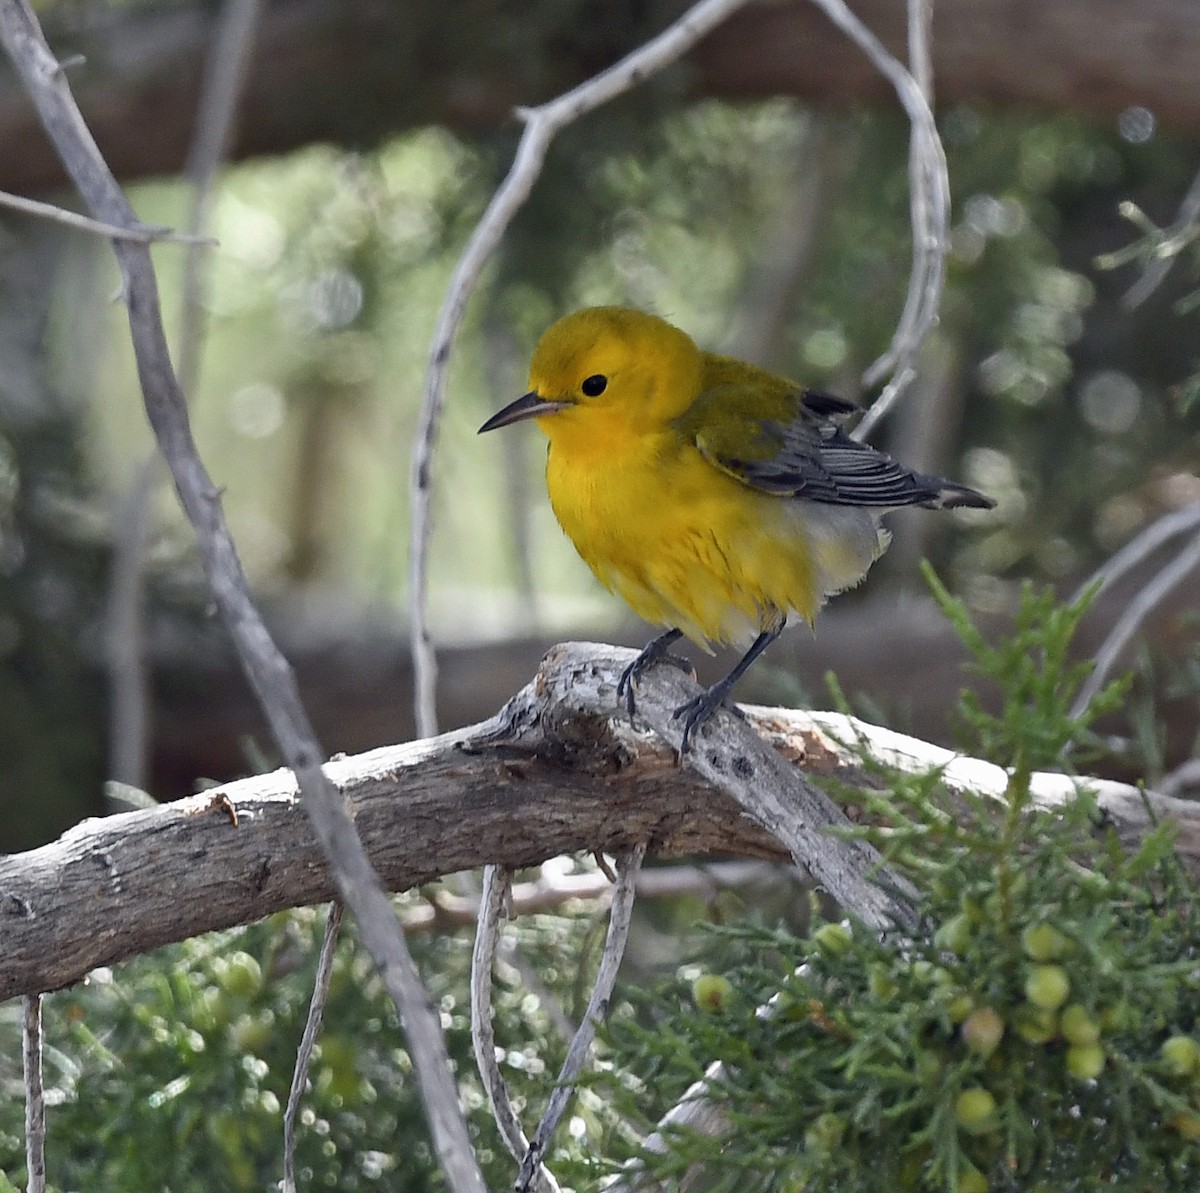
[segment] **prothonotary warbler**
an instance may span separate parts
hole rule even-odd
[[[623,673],[617,691],[633,716],[635,680],[653,662],[671,658],[667,648],[684,634],[706,650],[712,642],[745,646],[745,654],[725,678],[674,712],[683,722],[683,751],[751,664],[782,631],[793,614],[811,623],[827,597],[857,584],[889,543],[878,516],[902,506],[991,508],[995,502],[965,485],[911,471],[884,454],[847,436],[838,423],[858,408],[846,400],[806,388],[745,362],[700,350],[689,336],[661,318],[633,309],[599,306],[560,318],[543,335],[532,358],[528,392],[490,418],[481,433],[532,418],[548,438],[547,487],[556,518],[594,574],[647,621],[666,627]]]

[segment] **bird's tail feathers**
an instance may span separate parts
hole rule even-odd
[[[937,509],[968,508],[990,509],[996,506],[995,500],[967,486],[938,477],[919,477],[918,483],[924,483],[934,492],[929,500],[920,503],[924,508]]]

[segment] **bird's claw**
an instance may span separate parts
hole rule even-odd
[[[683,720],[683,733],[679,750],[681,756],[686,755],[697,732],[722,707],[740,719],[745,721],[745,715],[737,705],[728,701],[729,687],[723,683],[718,683],[674,710],[672,720]]]
[[[636,682],[644,672],[654,665],[661,662],[676,667],[688,675],[694,676],[694,670],[690,661],[683,657],[669,653],[665,648],[657,650],[646,648],[623,671],[619,677],[616,692],[618,700],[624,703],[626,710],[631,721],[635,718],[636,709],[635,690]]]

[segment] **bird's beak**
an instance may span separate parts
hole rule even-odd
[[[519,421],[554,413],[565,408],[571,403],[543,399],[535,390],[525,394],[500,410],[485,422],[479,429],[479,433],[491,431]]]

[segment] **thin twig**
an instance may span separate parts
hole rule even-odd
[[[1139,591],[1113,627],[1096,655],[1094,670],[1081,687],[1068,713],[1074,718],[1082,715],[1103,686],[1129,642],[1158,605],[1172,593],[1200,564],[1200,535],[1197,535]]]
[[[545,105],[517,112],[526,125],[508,175],[494,194],[456,266],[436,325],[427,371],[422,407],[413,449],[411,480],[412,503],[409,560],[409,614],[415,690],[414,701],[418,736],[430,737],[437,731],[436,702],[437,662],[427,618],[432,462],[445,395],[448,360],[467,306],[483,269],[497,247],[509,223],[532,191],[552,139],[562,128],[636,86],[677,59],[748,0],[701,0],[673,25],[611,67]]]
[[[515,1186],[516,1193],[528,1193],[535,1173],[543,1169],[543,1161],[554,1133],[575,1092],[575,1084],[589,1056],[598,1023],[607,1015],[609,1004],[628,938],[636,889],[636,879],[646,852],[646,843],[641,843],[617,859],[617,874],[605,944],[586,1012],[571,1044],[545,1111],[522,1163]]]
[[[864,437],[896,403],[915,377],[914,359],[928,329],[920,327],[920,320],[928,309],[935,318],[940,298],[941,276],[933,277],[932,270],[940,266],[942,254],[933,252],[937,232],[931,228],[932,203],[929,190],[937,181],[929,176],[927,166],[928,138],[925,126],[910,115],[911,124],[908,166],[910,205],[910,222],[913,250],[909,284],[903,309],[889,349],[864,374],[865,383],[872,384],[894,369],[894,375],[872,409],[860,434]],[[930,0],[907,0],[907,22],[910,71],[927,107],[932,111],[932,65],[929,42],[932,7]],[[931,299],[926,288],[935,279],[939,291]]]
[[[909,69],[927,102],[932,109],[933,97],[933,76],[931,46],[933,0],[907,0],[907,41],[909,60]]]
[[[515,940],[501,937],[497,942],[497,956],[502,956],[517,972],[521,982],[537,997],[548,1017],[564,1039],[569,1039],[576,1030],[556,998],[542,980],[535,966],[521,952]],[[466,924],[476,924],[481,913],[481,888],[473,870],[465,870],[455,876],[455,882],[460,891],[458,906],[465,916],[460,922]],[[505,903],[506,916],[510,918],[516,914],[511,886]],[[439,899],[439,910],[449,905],[445,899]],[[401,921],[408,927],[402,914]]]
[[[767,861],[721,861],[699,865],[659,865],[637,874],[636,887],[639,898],[698,898],[711,902],[721,891],[754,884],[780,884],[793,881],[788,870]],[[597,869],[575,874],[544,874],[533,880],[513,885],[509,899],[509,914],[511,918],[561,909],[565,904],[583,902],[609,904],[613,893],[612,881]],[[402,923],[408,933],[445,929],[476,923],[480,901],[478,896],[463,896],[440,891],[426,901],[400,912]]]
[[[0,205],[18,211],[100,236],[106,239],[148,244],[154,242],[176,243],[194,245],[214,246],[218,243],[211,238],[176,232],[168,228],[137,223],[126,227],[95,219],[52,204],[0,191]]]
[[[1156,245],[1156,255],[1145,266],[1139,279],[1128,290],[1122,298],[1122,303],[1128,311],[1135,309],[1149,298],[1167,276],[1183,247],[1195,236],[1197,225],[1200,221],[1200,171],[1192,181],[1180,205],[1176,218],[1170,226],[1163,230],[1161,239]]]
[[[498,951],[503,919],[506,915],[511,888],[512,872],[506,867],[489,866],[485,868],[471,967],[471,1019],[472,1041],[477,1066],[484,1083],[494,1120],[511,1155],[518,1162],[525,1156],[529,1145],[511,1101],[506,1083],[499,1069],[492,1020],[493,963]],[[559,1186],[550,1173],[543,1170],[538,1174],[537,1190],[541,1193],[557,1193]]]
[[[343,904],[335,901],[330,906],[327,918],[305,1027],[298,1050],[283,1123],[284,1159],[284,1193],[296,1193],[294,1165],[295,1147],[295,1131],[301,1100],[305,1091],[312,1054],[320,1029],[330,987],[337,942],[343,915]]]
[[[1077,589],[1070,599],[1072,603],[1077,603],[1094,586],[1097,596],[1134,568],[1173,538],[1200,529],[1200,501],[1157,518],[1114,554]]]
[[[186,225],[189,232],[199,234],[209,225],[217,175],[226,160],[251,59],[261,8],[261,0],[224,0],[206,62],[195,133],[190,146],[185,173],[191,187],[191,203]],[[204,299],[208,286],[206,266],[211,257],[192,246],[185,254],[182,288],[182,316],[177,355],[180,386],[187,400],[192,400],[196,394],[200,353],[205,337],[206,313]]]
[[[131,337],[148,418],[170,467],[182,505],[192,525],[213,594],[283,758],[295,774],[303,802],[341,894],[356,916],[360,933],[407,1028],[414,1069],[430,1121],[434,1148],[453,1193],[483,1193],[487,1190],[473,1152],[438,1019],[427,998],[389,900],[365,852],[349,812],[321,768],[322,753],[300,698],[294,673],[271,638],[254,603],[212,481],[196,449],[185,404],[167,347],[153,262],[146,244],[114,239],[113,246],[122,273]],[[70,87],[26,0],[0,0],[0,37],[66,169],[94,217],[117,226],[136,227],[136,215],[103,158],[75,103]]]
[[[42,1066],[43,1043],[42,1036],[42,994],[32,994],[23,999],[23,1061],[26,1102],[25,1135],[28,1193],[45,1193],[46,1184],[45,1161],[45,1105]]]
[[[158,490],[163,460],[154,450],[135,467],[133,478],[117,511],[106,615],[106,655],[109,685],[109,778],[140,789],[146,786],[145,770],[150,732],[151,705],[144,650],[144,561],[152,502]],[[189,153],[187,173],[192,189],[192,201],[185,227],[189,238],[183,269],[183,305],[178,343],[180,389],[188,399],[194,397],[205,327],[203,296],[207,284],[202,265],[208,260],[207,244],[215,243],[206,236],[216,176],[225,156],[250,59],[261,0],[225,0],[207,58],[194,139]]]
[[[949,210],[949,186],[945,157],[929,103],[920,82],[840,0],[813,0],[839,28],[855,41],[894,88],[911,122],[910,180],[913,262],[904,310],[889,348],[864,372],[864,385],[875,385],[891,371],[892,379],[854,432],[855,438],[864,439],[896,402],[914,374],[913,362],[926,336],[936,321],[942,291]],[[928,76],[928,14],[923,0],[909,0],[909,46],[915,69]]]
[[[1155,784],[1156,790],[1162,795],[1180,797],[1194,787],[1200,787],[1200,758],[1192,758],[1183,762],[1165,775]]]

